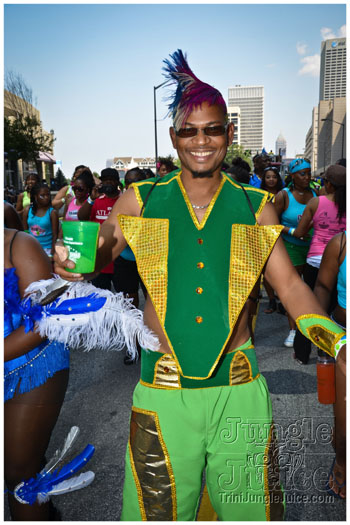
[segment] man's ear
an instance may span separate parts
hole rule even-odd
[[[234,135],[234,123],[232,122],[228,124],[227,131],[227,146],[230,146],[232,143]]]
[[[172,143],[174,149],[177,149],[176,142],[176,135],[174,127],[170,127],[169,130],[170,135]]]

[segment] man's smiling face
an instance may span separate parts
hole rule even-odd
[[[183,125],[184,129],[193,128],[197,128],[197,133],[192,137],[184,138],[178,135],[174,128],[169,128],[173,146],[177,150],[181,165],[182,170],[185,174],[189,172],[193,177],[209,177],[220,172],[221,166],[226,154],[227,148],[232,142],[233,136],[233,124],[228,124],[224,133],[216,135],[209,135],[204,132],[204,128],[214,128],[220,132],[220,128],[226,125],[226,117],[222,109],[218,106],[203,103],[201,106],[193,110]]]

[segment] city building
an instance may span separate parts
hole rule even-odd
[[[286,157],[287,153],[287,143],[285,139],[282,134],[283,133],[280,133],[276,140],[275,147],[275,154],[277,155],[281,155],[281,157]]]
[[[318,140],[317,163],[317,174],[321,174],[326,170],[328,166],[333,164],[341,158],[346,157],[346,97],[324,101],[320,101],[318,108]]]
[[[241,144],[240,130],[241,120],[240,116],[241,116],[240,108],[237,106],[228,106],[227,111],[228,109],[228,122],[233,122],[234,124],[234,131],[233,144],[237,144],[237,145]]]
[[[24,182],[29,173],[39,173],[46,182],[50,185],[50,181],[54,178],[54,165],[56,161],[53,154],[53,148],[49,151],[39,152],[36,162],[27,162],[21,159],[15,161],[11,161],[8,154],[10,152],[5,152],[4,157],[4,181],[5,185],[12,185],[18,190],[24,189]],[[23,99],[4,89],[4,118],[14,119],[19,115],[30,115],[36,118],[37,122],[41,122],[39,110]],[[53,137],[54,133],[52,129],[50,132],[42,130],[47,137]]]
[[[140,169],[144,169],[148,168],[155,172],[156,171],[155,158],[153,157],[142,157],[138,158],[129,156],[130,157],[115,157],[112,159],[108,159],[106,163],[106,167],[112,167],[117,169],[119,173],[121,179],[123,179],[127,171],[138,166]]]
[[[321,45],[320,82],[319,100],[331,100],[337,98],[341,98],[346,96],[346,38],[336,38],[323,41]]]
[[[228,107],[239,107],[240,111],[240,144],[246,149],[250,149],[253,155],[262,151],[264,139],[263,133],[264,117],[264,86],[245,86],[237,85],[228,89]]]
[[[308,131],[305,142],[305,147],[304,154],[305,158],[309,159],[311,163],[311,174],[312,176],[316,175],[317,170],[318,148],[318,112],[319,108],[317,106],[313,108],[312,115],[312,123]]]

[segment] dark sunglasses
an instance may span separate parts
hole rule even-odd
[[[83,192],[87,190],[83,187],[77,186],[73,186],[73,191],[76,191]]]
[[[176,135],[182,138],[188,138],[195,137],[198,133],[198,131],[202,130],[206,136],[221,136],[226,133],[227,125],[219,125],[215,126],[208,126],[204,128],[197,128],[193,127],[185,128],[180,128],[177,132],[176,130]]]

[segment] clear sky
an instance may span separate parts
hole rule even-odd
[[[99,173],[106,165],[106,160],[118,156],[154,156],[153,87],[163,82],[162,61],[179,48],[187,53],[189,65],[200,79],[217,87],[227,101],[228,87],[236,85],[263,85],[265,89],[264,145],[266,150],[275,149],[276,138],[281,131],[287,142],[287,156],[303,152],[306,134],[311,124],[312,108],[318,104],[320,47],[322,39],[345,36],[346,4],[62,4],[22,4],[4,5],[4,70],[13,70],[22,75],[33,91],[45,130],[55,130],[55,158],[62,161],[63,173],[70,178],[75,165],[85,164]],[[165,117],[167,110],[164,100],[166,89],[160,88],[157,92],[158,140],[158,155],[175,154],[168,133],[171,122]]]

